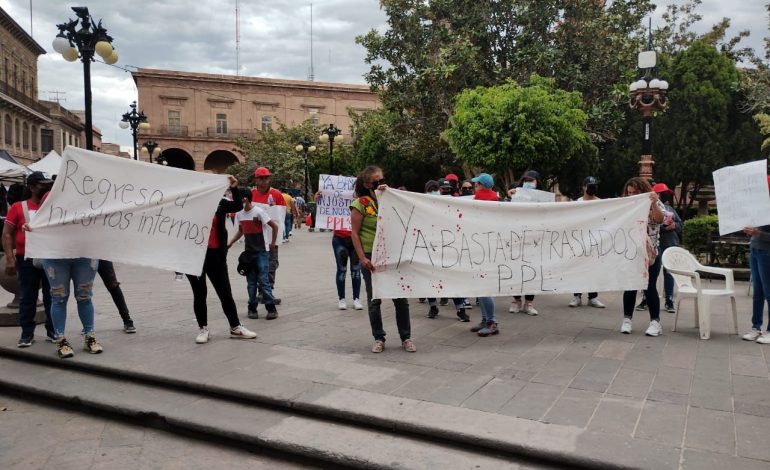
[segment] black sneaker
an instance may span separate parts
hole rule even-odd
[[[278,317],[278,313],[276,309],[273,308],[272,310],[269,310],[266,316],[267,321],[268,320],[272,320],[277,318]]]
[[[248,308],[248,312],[247,315],[249,319],[258,319],[259,317],[257,310],[257,309]]]
[[[665,303],[665,310],[669,313],[675,313],[676,311],[673,302],[674,301],[668,300]]]
[[[418,298],[418,302],[422,304],[426,303],[426,298]]]
[[[136,329],[132,320],[128,320],[124,321],[124,332],[128,334],[131,334],[136,333]]]
[[[480,323],[472,327],[471,327],[470,331],[475,333],[481,330],[487,326],[485,321],[483,319]]]
[[[428,313],[427,317],[433,319],[437,317],[439,313],[439,310],[437,306],[431,306]]]
[[[458,318],[459,321],[464,322],[469,322],[470,320],[469,316],[466,313],[464,308],[462,308],[457,310],[456,314]]]
[[[441,298],[439,302],[440,307],[441,306],[445,306],[448,305],[448,299],[446,298]]]
[[[647,310],[647,303],[646,299],[644,299],[637,305],[635,309],[638,311],[642,311]]]
[[[30,336],[30,337],[21,336],[17,344],[18,349],[19,348],[26,348],[31,346],[34,342],[34,338]]]

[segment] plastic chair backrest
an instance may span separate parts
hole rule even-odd
[[[669,247],[663,252],[662,259],[662,263],[665,268],[694,273],[699,269],[700,264],[697,260],[691,253],[684,249],[679,247]],[[687,287],[694,288],[691,277],[670,273],[673,277],[678,288]]]

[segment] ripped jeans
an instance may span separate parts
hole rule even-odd
[[[68,259],[41,259],[45,273],[51,287],[51,317],[55,333],[57,338],[64,337],[67,312],[67,304],[70,293],[70,283],[74,284],[78,313],[85,334],[94,332],[94,309],[92,301],[93,282],[97,272],[98,260],[85,258],[70,258]]]

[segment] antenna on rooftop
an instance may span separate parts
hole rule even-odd
[[[313,44],[313,4],[311,1],[310,6],[310,66],[308,78],[309,81],[313,82],[315,77],[314,74],[314,67]]]
[[[61,104],[62,101],[66,101],[66,98],[63,98],[59,96],[62,95],[66,95],[66,92],[65,92],[54,90],[50,91],[44,91],[45,94],[46,92],[49,96],[49,100],[57,102],[57,104]]]
[[[236,0],[235,4],[236,22],[236,76],[240,76],[240,17],[239,0]]]

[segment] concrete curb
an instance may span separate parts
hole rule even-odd
[[[276,398],[266,394],[249,392],[145,373],[71,360],[63,361],[55,357],[0,346],[0,357],[19,360],[111,378],[187,393],[249,404],[295,415],[407,436],[444,443],[461,449],[480,448],[495,454],[573,468],[619,470],[657,467],[636,461],[632,464],[619,462],[624,451],[630,450],[636,443],[629,439],[606,442],[614,436],[602,435],[600,439],[592,439],[588,448],[575,447],[559,449],[556,443],[563,436],[576,441],[582,436],[596,433],[558,425],[550,425],[512,417],[504,417],[475,410],[459,409],[454,421],[459,421],[463,414],[476,418],[483,415],[490,420],[481,429],[491,428],[495,432],[477,433],[460,431],[456,428],[442,427],[435,422],[427,424],[421,419],[400,419],[386,412],[379,415],[364,413],[354,407],[340,407],[303,400],[300,396],[287,399]],[[390,399],[400,402],[413,402],[411,411],[416,411],[414,403],[446,407],[441,405],[351,390],[351,393],[374,395],[373,399],[385,401]],[[207,430],[221,437],[247,443],[254,441],[255,437],[222,431]],[[282,451],[317,459],[317,454],[309,455],[298,452],[295,445],[289,450],[278,443],[252,442]],[[91,407],[132,417],[141,416],[142,410],[112,410],[94,401]],[[48,390],[25,389],[21,391],[46,398],[60,400],[73,398],[60,396]],[[170,420],[169,424],[196,432],[205,431],[198,423]],[[360,467],[363,463],[345,461],[341,455],[334,461],[342,465]],[[610,447],[615,450],[602,457],[593,451],[598,447]],[[0,382],[12,388],[14,384],[6,380]],[[511,423],[520,424],[519,428],[511,429]],[[375,468],[367,461],[365,468]],[[427,416],[431,415],[429,407]]]

